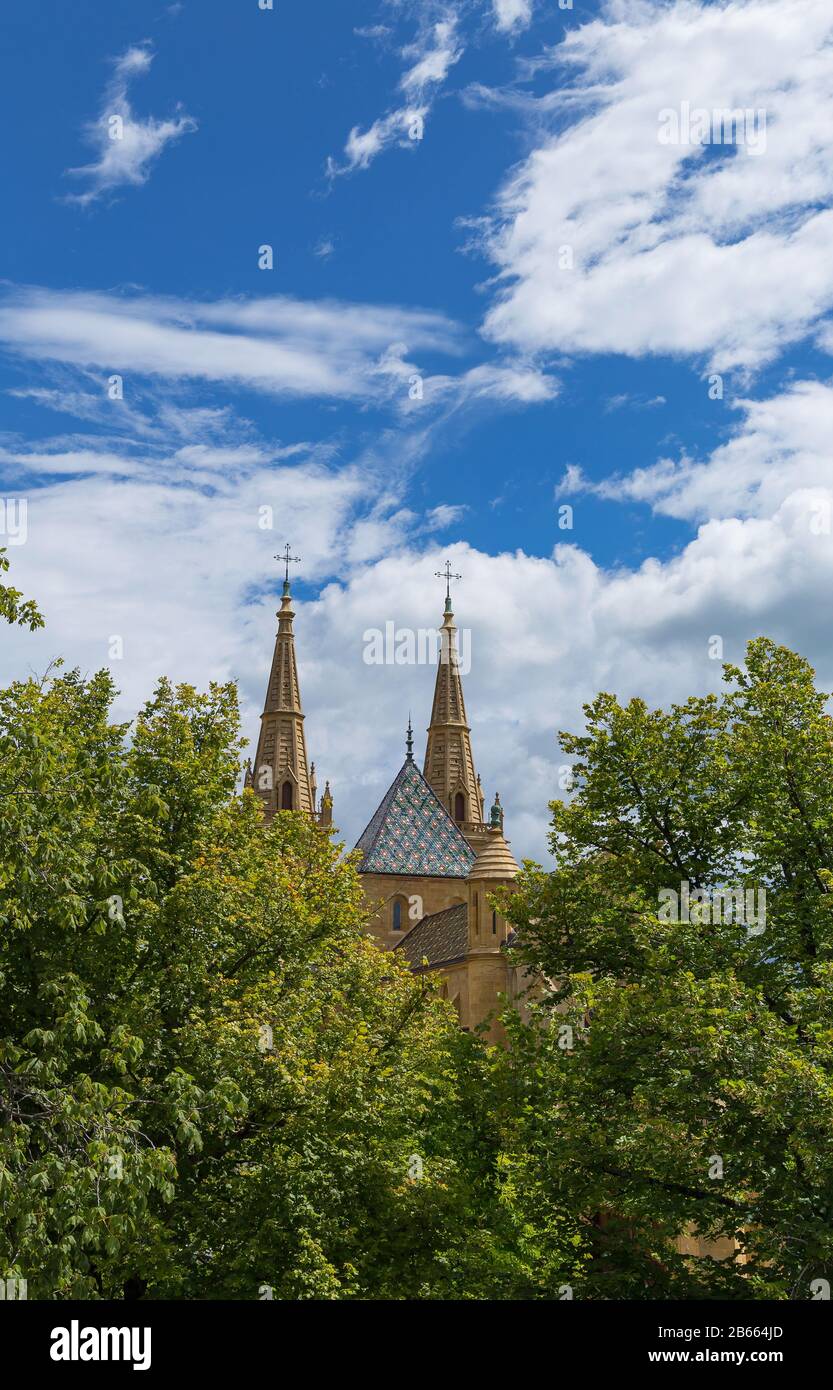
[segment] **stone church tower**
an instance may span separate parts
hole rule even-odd
[[[356,845],[358,868],[368,910],[368,929],[382,949],[397,949],[414,972],[434,971],[442,977],[442,993],[455,1005],[462,1027],[473,1028],[499,1007],[502,998],[514,999],[521,992],[516,970],[507,959],[508,926],[489,898],[495,888],[509,884],[519,870],[503,834],[503,812],[497,795],[487,824],[484,818],[484,795],[475,764],[465,704],[450,591],[451,570],[446,565],[446,597],[425,759],[422,772],[414,759],[412,730],[409,719],[405,760]],[[283,558],[286,566],[278,625],[254,766],[248,765],[245,782],[262,800],[267,821],[280,812],[301,812],[328,829],[332,824],[332,799],[328,783],[318,804],[314,765],[308,763],[295,649],[289,569],[289,545]],[[501,1028],[492,1023],[488,1036],[499,1041]]]
[[[542,988],[507,954],[515,936],[493,899],[494,890],[511,885],[519,870],[503,832],[503,811],[497,794],[488,824],[484,822],[482,788],[475,767],[458,658],[447,565],[445,575],[447,585],[438,668],[423,773],[414,762],[412,732],[409,719],[405,761],[355,847],[362,854],[358,868],[368,909],[368,927],[381,948],[396,950],[415,974],[434,973],[440,978],[442,995],[455,1007],[461,1027],[472,1030],[484,1023],[487,1042],[502,1043],[506,1034],[495,1014],[508,1002],[522,1014]],[[314,765],[308,765],[295,650],[289,572],[289,545],[284,556],[286,570],[273,655],[254,767],[248,764],[244,783],[262,799],[267,822],[278,812],[301,812],[328,830],[332,824],[332,799],[328,782],[318,803]],[[732,1254],[737,1244],[732,1236],[706,1241],[692,1229],[676,1238],[678,1252],[722,1259]]]
[[[358,868],[370,914],[369,928],[382,947],[399,951],[415,973],[435,972],[441,975],[443,994],[455,1005],[462,1027],[473,1028],[499,1007],[502,998],[518,1000],[526,984],[508,958],[509,928],[490,900],[495,889],[510,884],[519,870],[503,834],[503,811],[497,794],[487,824],[484,818],[484,795],[475,764],[464,696],[450,593],[451,571],[445,566],[446,592],[439,656],[423,773],[415,765],[410,722],[407,733],[405,762],[355,847],[361,854]],[[500,1024],[492,1023],[488,1034],[495,1041],[502,1036]]]
[[[288,568],[291,558],[288,545],[284,557],[286,569],[271,669],[264,705],[254,767],[247,765],[244,785],[253,789],[263,802],[265,818],[268,822],[278,810],[301,811],[325,826],[332,823],[332,797],[327,783],[319,805],[314,764],[308,765],[304,725],[294,641],[292,604]]]
[[[479,776],[476,774],[465,704],[449,586],[447,582],[446,602],[440,634],[440,652],[424,766],[424,776],[448,812],[473,846],[482,841],[484,799]]]

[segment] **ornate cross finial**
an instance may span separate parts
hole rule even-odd
[[[413,735],[410,711],[409,714],[408,725],[406,737],[407,760],[412,761],[413,759]]]
[[[300,563],[300,557],[295,557],[291,555],[291,546],[287,541],[283,553],[274,555],[274,558],[279,561],[283,561],[285,565],[285,575],[284,586],[285,592],[288,588],[289,582],[289,566],[290,562]]]
[[[446,565],[443,571],[435,572],[435,577],[444,578],[446,581],[446,610],[450,610],[450,583],[452,579],[457,580],[462,579],[462,575],[452,573],[451,568],[450,561],[446,560]]]

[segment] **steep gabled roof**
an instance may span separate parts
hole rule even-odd
[[[365,873],[466,878],[476,857],[467,841],[409,755],[356,846],[364,854],[357,871]]]
[[[419,970],[426,958],[430,967],[451,963],[465,958],[468,944],[467,905],[462,903],[422,918],[396,945],[394,949],[401,952],[413,970]]]

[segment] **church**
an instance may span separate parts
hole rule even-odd
[[[483,1024],[485,1041],[500,1044],[505,1035],[496,1013],[509,1002],[523,1015],[528,1002],[540,989],[510,957],[513,930],[489,898],[496,888],[510,885],[519,870],[504,834],[503,811],[497,793],[486,822],[484,793],[476,770],[460,672],[448,564],[444,573],[446,594],[433,702],[422,771],[415,762],[409,718],[404,761],[355,847],[368,915],[368,929],[382,949],[399,952],[414,973],[434,972],[439,978],[442,995],[453,1004],[462,1028],[472,1030]],[[326,829],[333,825],[333,800],[328,782],[319,800],[314,765],[308,762],[294,640],[289,546],[283,557],[286,567],[278,624],[254,767],[248,763],[244,782],[262,799],[267,821],[279,812],[302,812]],[[722,1260],[734,1253],[734,1237],[705,1240],[689,1229],[676,1239],[677,1252]]]
[[[510,960],[511,928],[490,898],[495,889],[511,884],[519,869],[504,834],[504,814],[497,793],[486,821],[484,793],[475,763],[464,697],[450,589],[451,567],[445,567],[446,592],[431,716],[422,771],[413,754],[413,733],[409,718],[404,761],[355,846],[368,915],[368,930],[382,949],[398,951],[414,973],[434,972],[440,977],[442,994],[454,1005],[462,1028],[471,1029],[487,1022],[487,1040],[500,1041],[503,1029],[493,1015],[506,999],[520,1002],[527,988],[524,973]],[[308,762],[303,710],[298,677],[289,568],[292,558],[287,545],[281,606],[254,765],[247,764],[245,783],[261,798],[267,821],[280,811],[302,812],[327,829],[333,824],[333,800],[328,781],[319,800],[314,763]]]

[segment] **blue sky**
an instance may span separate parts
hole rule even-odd
[[[762,631],[807,652],[829,685],[831,542],[833,82],[833,15],[824,0],[685,3],[498,0],[259,7],[256,0],[110,6],[76,0],[72,7],[7,6],[1,20],[4,216],[0,225],[0,454],[4,498],[27,501],[27,536],[8,537],[14,577],[46,610],[45,634],[3,634],[3,678],[42,668],[57,653],[86,670],[111,664],[130,714],[163,672],[195,683],[236,677],[253,740],[271,650],[277,571],[272,556],[288,538],[299,554],[297,633],[310,753],[334,785],[336,822],[354,840],[399,765],[407,709],[425,727],[434,671],[366,665],[362,635],[372,626],[437,624],[443,595],[433,575],[448,555],[463,576],[454,597],[459,626],[471,629],[472,669],[465,679],[476,759],[489,795],[500,789],[515,854],[544,855],[547,803],[558,791],[557,728],[578,726],[582,703],[602,687],[660,702],[719,685],[715,643],[733,660]],[[747,113],[728,141],[662,143],[657,123],[682,107]],[[122,377],[123,400],[108,398],[111,375]],[[273,247],[273,268],[257,266],[264,244]]]

